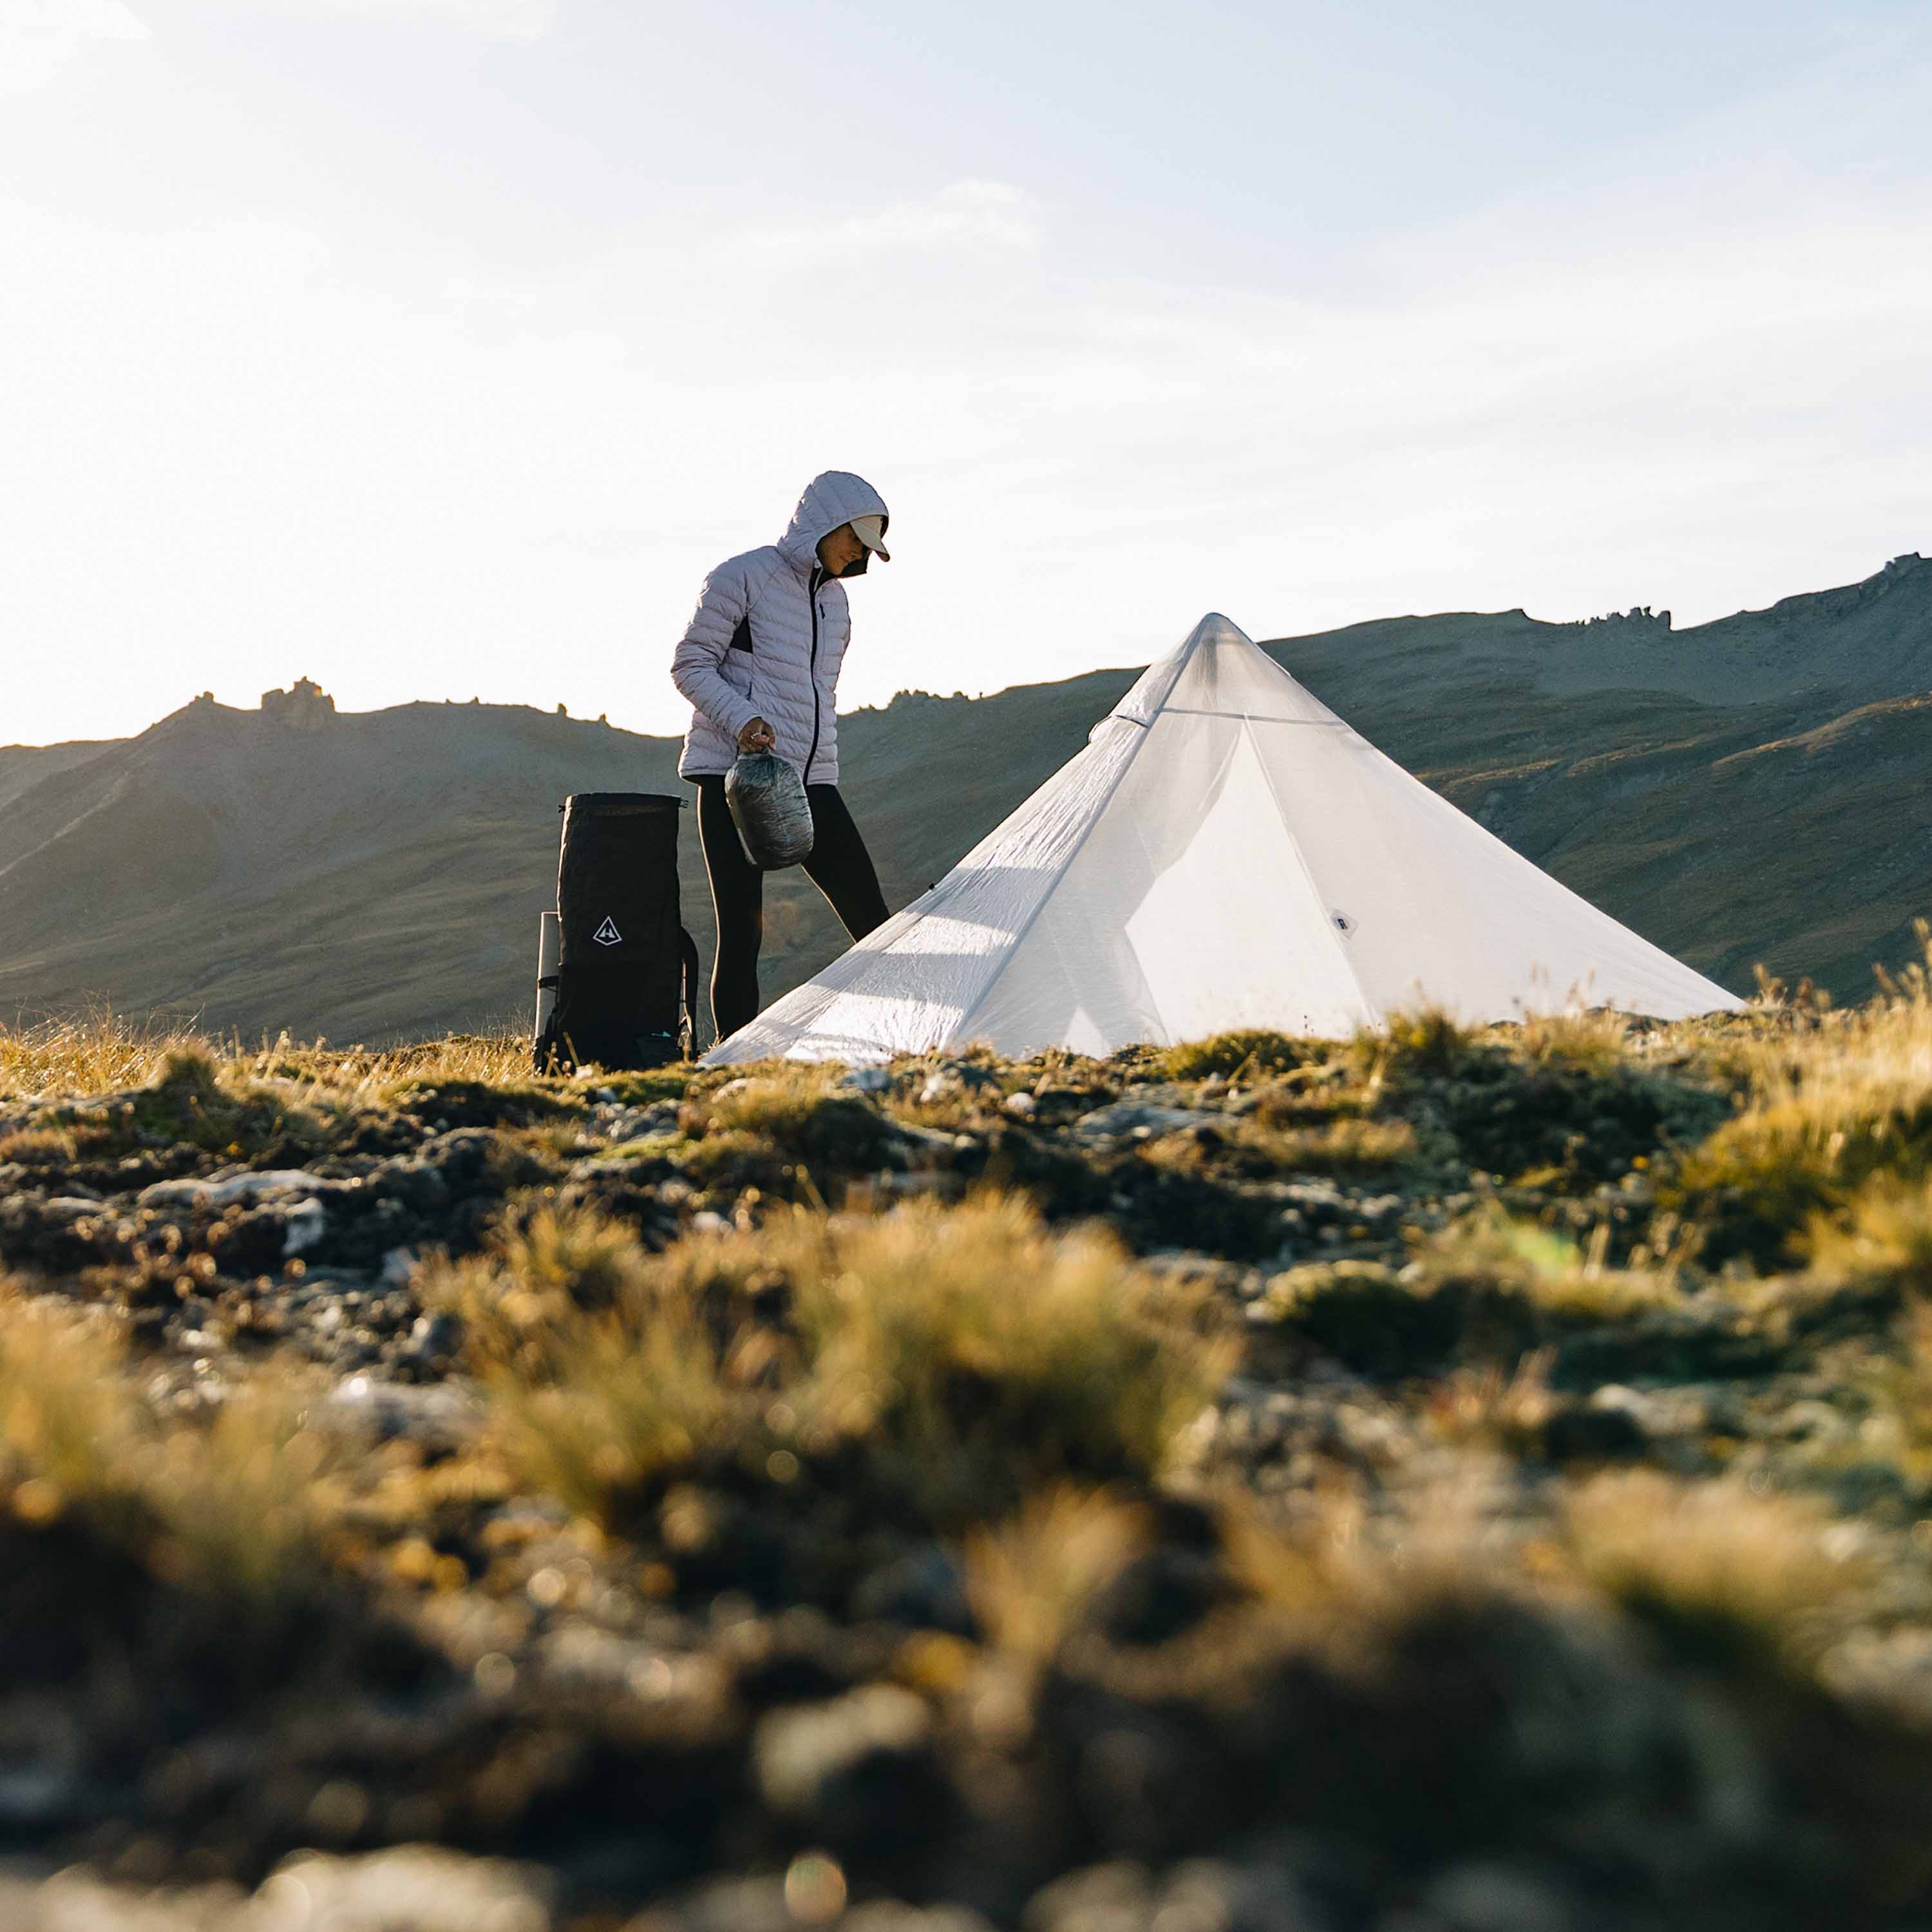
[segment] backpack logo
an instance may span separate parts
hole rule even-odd
[[[610,946],[621,943],[622,937],[612,918],[607,915],[592,936],[596,942],[602,946]]]

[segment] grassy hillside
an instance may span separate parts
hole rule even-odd
[[[86,762],[113,747],[116,741],[79,741],[46,746],[0,746],[0,810],[44,778]]]
[[[1106,1060],[922,1058],[850,1078],[834,1066],[531,1079],[517,1040],[449,1040],[386,1054],[219,1046],[113,1028],[0,1030],[0,1923],[239,1932],[297,1922],[571,1932],[826,1925],[1077,1932],[1094,1925],[1400,1928],[1907,1928],[1932,1916],[1932,997],[1922,975],[1858,1012],[1792,1005],[1678,1027],[1574,1018],[1467,1034],[1427,1014],[1355,1041],[1245,1035]]]
[[[415,704],[299,730],[273,717],[198,703],[124,745],[0,753],[0,1012],[70,1011],[89,1000],[199,1016],[209,1027],[373,1041],[501,1022],[529,1003],[536,912],[554,898],[557,802],[573,790],[676,790],[674,743],[517,707]],[[1280,660],[1373,740],[1567,883],[1707,973],[1748,990],[1756,963],[1856,999],[1870,988],[1869,962],[1908,958],[1911,920],[1932,904],[1932,862],[1917,801],[1932,737],[1932,566],[1907,560],[1856,584],[1680,633],[1642,616],[1582,626],[1542,625],[1518,612],[1395,620],[1270,646]],[[968,700],[909,694],[842,721],[848,790],[896,906],[935,878],[1077,748],[1136,674],[1126,668]],[[800,874],[771,881],[766,990],[774,995],[835,955],[843,934]],[[686,919],[709,954],[710,916],[694,826],[686,824],[683,871]]]

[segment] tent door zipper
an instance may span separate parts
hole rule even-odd
[[[816,679],[816,662],[819,644],[819,608],[817,600],[824,580],[821,572],[814,567],[808,581],[808,599],[811,611],[811,644],[808,669],[814,700],[814,727],[810,749],[801,775],[802,781],[808,784],[812,765],[814,762],[822,728],[820,698]]]

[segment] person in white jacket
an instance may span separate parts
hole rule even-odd
[[[740,752],[771,750],[802,772],[814,822],[814,846],[802,864],[856,941],[888,916],[872,861],[838,790],[836,686],[850,630],[844,579],[863,574],[872,556],[890,561],[884,540],[890,514],[880,494],[859,476],[833,470],[808,484],[780,542],[729,559],[711,572],[672,662],[672,681],[694,708],[678,770],[698,787],[698,820],[718,929],[710,992],[717,1036],[722,1040],[753,1018],[759,1008],[758,964],[763,933],[762,872],[746,858],[724,797],[724,778]]]

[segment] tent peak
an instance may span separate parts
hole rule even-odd
[[[1204,644],[1236,644],[1252,645],[1252,639],[1222,614],[1211,611],[1203,616],[1191,632],[1182,647],[1184,651]]]

